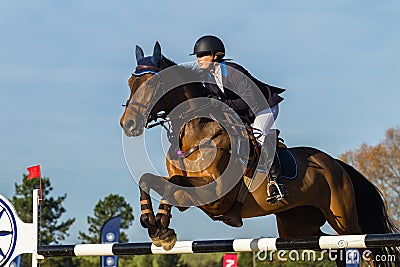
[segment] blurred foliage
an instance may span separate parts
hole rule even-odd
[[[389,128],[386,132],[385,139],[375,145],[362,144],[359,148],[353,149],[346,152],[340,156],[340,159],[350,164],[368,178],[382,193],[387,205],[389,215],[395,224],[400,228],[400,210],[397,205],[400,201],[400,127],[395,128]]]
[[[114,217],[120,215],[121,217],[121,229],[128,229],[132,225],[134,218],[133,214],[133,210],[129,203],[121,196],[117,194],[111,194],[107,196],[102,200],[99,200],[94,209],[94,216],[88,216],[87,220],[89,228],[87,233],[79,231],[78,239],[82,240],[83,243],[100,243],[100,235],[101,229],[105,222]],[[120,235],[120,243],[128,242],[127,234],[121,230]]]

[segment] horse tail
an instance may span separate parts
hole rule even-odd
[[[350,178],[353,184],[355,196],[357,215],[358,213],[358,222],[363,234],[374,234],[395,233],[399,233],[399,229],[388,216],[385,203],[382,195],[378,188],[374,185],[356,169],[344,162],[337,159],[337,161],[344,169]],[[376,255],[394,255],[396,258],[395,266],[400,266],[400,250],[397,248],[378,248],[371,251]],[[384,266],[391,266],[391,262],[379,262]]]

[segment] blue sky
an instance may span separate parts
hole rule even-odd
[[[396,1],[289,1],[230,2],[204,1],[199,2],[179,1],[98,1],[0,1],[0,174],[1,193],[9,198],[14,194],[14,182],[20,183],[26,167],[41,163],[43,175],[51,178],[54,196],[67,193],[67,199],[64,204],[67,209],[66,217],[76,217],[76,222],[66,243],[75,243],[78,230],[86,230],[86,217],[92,214],[95,203],[110,193],[120,193],[135,209],[135,218],[139,218],[138,190],[126,166],[122,149],[122,133],[118,122],[123,110],[121,106],[128,96],[127,80],[135,67],[134,48],[138,43],[148,55],[157,39],[161,44],[164,54],[178,63],[195,60],[188,56],[197,38],[205,34],[216,34],[224,40],[228,56],[243,65],[259,79],[275,85],[287,88],[277,123],[288,146],[314,146],[336,156],[363,143],[375,144],[382,140],[386,129],[399,125],[400,43],[399,24],[400,2]],[[247,220],[243,229],[234,229],[217,222],[213,222],[196,209],[180,214],[174,210],[172,226],[176,228],[180,239],[197,239],[277,236],[274,216]],[[148,240],[144,231],[136,221],[129,233],[131,241]],[[138,155],[139,166],[142,155]]]

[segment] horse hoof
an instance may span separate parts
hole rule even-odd
[[[159,237],[151,237],[152,242],[156,247],[160,247],[162,246],[162,242]]]
[[[172,249],[175,245],[177,240],[177,236],[175,232],[172,233],[172,234],[168,236],[164,239],[161,240],[162,246],[164,250],[168,251]]]

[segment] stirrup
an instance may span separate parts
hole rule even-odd
[[[285,189],[282,188],[282,191],[280,186],[277,182],[273,181],[270,181],[267,185],[267,191],[268,195],[267,202],[269,202],[273,204],[283,199],[287,193]],[[275,187],[277,191],[278,194],[274,195],[272,195],[272,187]]]

